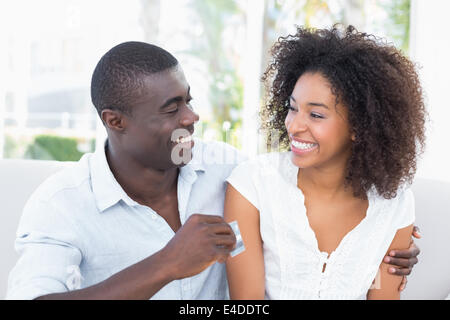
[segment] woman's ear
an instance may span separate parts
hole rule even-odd
[[[353,133],[351,135],[351,140],[354,142],[356,139],[356,135],[357,134]]]

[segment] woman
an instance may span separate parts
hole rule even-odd
[[[296,34],[280,39],[272,49],[273,59],[263,78],[270,86],[270,96],[263,112],[266,128],[280,131],[281,142],[288,146],[291,151],[261,155],[238,166],[229,177],[225,208],[225,220],[238,222],[246,249],[242,254],[227,260],[227,270],[231,299],[398,299],[401,277],[389,273],[382,257],[392,249],[407,248],[411,240],[414,218],[414,201],[412,191],[406,187],[413,179],[418,154],[423,150],[425,113],[420,84],[412,63],[393,47],[382,43],[379,39],[356,31],[351,25],[342,33],[336,26],[329,30],[313,30],[298,28]]]

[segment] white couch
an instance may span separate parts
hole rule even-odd
[[[15,264],[17,259],[17,255],[14,249],[14,241],[17,228],[21,215],[22,210],[27,200],[35,189],[49,176],[53,173],[63,168],[68,163],[53,161],[25,160],[0,160],[0,198],[3,206],[0,223],[0,250],[1,254],[0,265],[0,298],[4,298],[6,295],[8,275],[10,271]]]
[[[416,203],[416,223],[420,228],[423,234],[423,238],[415,241],[422,251],[419,257],[420,262],[415,267],[412,274],[408,279],[408,286],[402,295],[402,299],[444,299],[450,294],[450,252],[449,248],[450,242],[450,183],[421,179],[417,179],[413,187]],[[16,262],[17,256],[14,250],[14,242],[15,234],[24,204],[35,188],[51,174],[64,167],[67,163],[48,161],[22,160],[0,160],[0,193],[3,207],[0,228],[0,250],[1,254],[0,265],[0,298],[4,297],[6,293],[8,274]]]

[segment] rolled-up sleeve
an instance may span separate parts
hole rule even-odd
[[[82,254],[74,241],[75,227],[65,219],[63,212],[58,211],[52,204],[32,199],[26,205],[19,225],[15,242],[15,248],[20,257],[10,273],[8,281],[8,289],[6,299],[22,300],[35,298],[52,293],[66,292],[73,288],[77,281],[76,277],[80,277],[79,268],[82,258]]]

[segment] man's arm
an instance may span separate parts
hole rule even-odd
[[[153,255],[121,271],[107,279],[95,285],[82,289],[61,293],[56,293],[43,296],[36,298],[36,300],[77,300],[99,299],[104,300],[143,299],[149,299],[163,287],[175,278],[169,267],[170,263],[165,256],[162,250]]]
[[[87,288],[68,292],[51,294],[43,296],[36,299],[103,299],[107,300],[120,299],[149,299],[163,287],[171,281],[196,275],[217,261],[224,263],[235,244],[236,239],[231,227],[219,216],[193,214],[177,232],[170,242],[161,250],[149,257],[121,271],[102,282]]]

